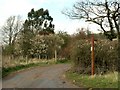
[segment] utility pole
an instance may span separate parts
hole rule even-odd
[[[93,77],[94,74],[94,34],[92,34],[91,39],[91,73]]]

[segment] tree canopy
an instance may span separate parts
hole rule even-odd
[[[83,19],[87,22],[91,22],[96,24],[99,25],[102,30],[107,37],[111,40],[116,37],[115,34],[116,33],[118,33],[118,36],[120,32],[118,22],[118,17],[120,14],[119,12],[120,8],[120,2],[118,0],[110,1],[112,0],[106,1],[108,0],[101,0],[103,1],[99,0],[100,1],[92,0],[88,0],[86,1],[80,1],[76,2],[73,6],[73,9],[71,10],[67,10],[63,12],[66,15],[73,19]]]
[[[24,24],[25,26],[35,34],[37,33],[44,34],[54,33],[54,25],[52,24],[53,18],[49,15],[49,11],[48,10],[44,10],[42,7],[41,9],[34,11],[36,10],[32,9],[30,10],[32,11],[28,12],[28,20],[27,18]]]

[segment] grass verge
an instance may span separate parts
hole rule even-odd
[[[62,60],[57,60],[56,64],[71,64],[71,61],[69,60],[64,59]]]
[[[92,76],[80,74],[74,73],[70,71],[69,71],[65,73],[67,74],[66,75],[67,79],[71,81],[75,84],[81,87],[88,88],[118,88],[118,73],[117,72],[111,73],[109,73],[105,75],[96,75]]]
[[[46,61],[42,60],[45,62],[32,63],[31,63],[24,65],[20,65],[12,67],[2,68],[2,78],[3,78],[8,75],[14,72],[28,68],[38,66],[46,66],[56,64],[65,64],[70,62],[67,60],[60,60],[56,62],[52,61],[48,60],[50,61]]]
[[[38,66],[47,66],[51,64],[45,63],[31,63],[26,65],[13,66],[15,67],[2,68],[2,78],[3,78],[9,74],[13,72],[17,71],[28,68]]]

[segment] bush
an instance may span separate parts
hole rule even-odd
[[[58,59],[56,63],[59,64],[64,63],[68,63],[70,61],[67,59]]]
[[[100,74],[104,73],[108,71],[116,71],[117,69],[117,42],[113,41],[103,40],[99,40],[95,42],[95,72],[96,74]],[[89,74],[91,73],[91,49],[90,51],[91,46],[90,41],[86,40],[80,40],[75,43],[73,48],[71,52],[71,59],[73,60],[74,64],[74,69],[73,69],[75,72]]]
[[[106,40],[102,41],[104,40],[100,40],[96,42],[95,47],[95,63],[96,71],[97,73],[101,73],[109,71],[117,71],[117,62],[118,64],[117,59],[118,61],[117,56],[117,42],[115,41],[110,41]]]
[[[72,52],[71,55],[71,59],[73,60],[74,64],[74,70],[77,72],[81,73],[85,72],[85,68],[89,68],[90,66],[91,60],[90,62],[91,58],[90,60],[91,55],[90,57],[91,53],[90,55],[90,43],[87,43],[89,42],[84,40],[80,40],[75,43],[71,52]]]

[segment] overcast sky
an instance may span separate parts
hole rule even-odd
[[[41,8],[48,9],[50,14],[53,17],[54,21],[53,19],[53,24],[55,24],[55,32],[59,31],[62,30],[60,31],[65,31],[69,33],[70,34],[71,34],[75,33],[77,28],[85,27],[86,29],[87,27],[91,28],[92,31],[97,32],[96,27],[95,29],[93,25],[87,25],[89,24],[82,22],[84,21],[76,20],[72,20],[70,19],[66,16],[61,13],[61,11],[62,11],[66,8],[72,8],[73,4],[78,0],[0,0],[0,13],[1,11],[0,18],[0,27],[4,24],[6,20],[9,16],[16,15],[16,16],[19,15],[21,16],[23,20],[27,18],[27,14],[33,7],[36,11],[37,10]]]

